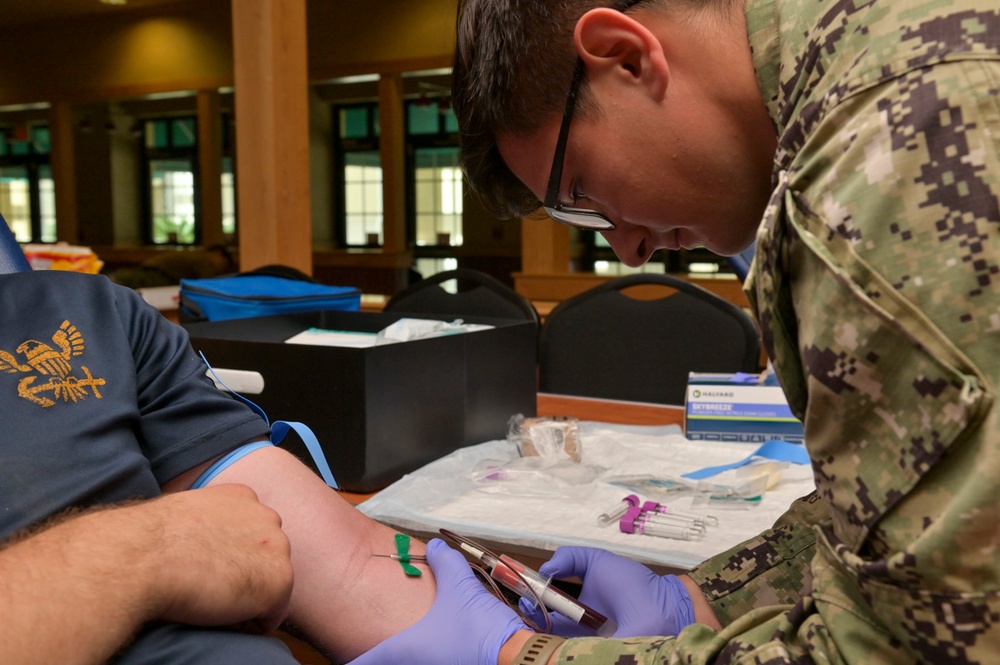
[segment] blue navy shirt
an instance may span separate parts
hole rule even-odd
[[[216,389],[182,328],[168,322],[132,290],[116,286],[104,277],[51,270],[0,275],[0,411],[3,415],[0,454],[0,537],[69,508],[159,495],[162,483],[243,443],[269,434],[266,423],[241,403]]]
[[[102,277],[51,270],[0,275],[0,455],[0,539],[70,508],[159,496],[161,484],[242,444],[269,435],[267,423],[245,405],[222,392],[205,375],[205,365],[192,349],[186,331],[166,320],[135,293]],[[147,626],[114,661],[121,665],[189,662],[294,664],[286,647],[277,639],[228,631],[157,623]]]

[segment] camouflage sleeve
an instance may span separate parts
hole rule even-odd
[[[1000,159],[1000,45],[995,44],[1000,13],[962,1],[922,21],[915,5],[886,2],[881,14],[851,3],[812,3],[831,10],[827,49],[843,48],[838,63],[854,67],[854,52],[880,59],[900,50],[902,71],[871,64],[857,76],[830,75],[847,87],[803,98],[796,123],[782,135],[790,160],[761,227],[754,268],[759,319],[790,402],[800,404],[822,503],[814,496],[799,501],[770,531],[701,565],[693,574],[725,627],[717,632],[700,625],[689,626],[675,639],[655,637],[620,640],[572,639],[558,650],[559,663],[805,663],[994,662],[1000,649],[997,530],[1000,508],[995,496],[1000,418],[994,395],[1000,382],[997,339],[1000,328]],[[864,17],[889,21],[900,11],[921,29],[901,28],[905,43],[874,46],[881,25],[844,30],[837,10],[864,11]],[[819,62],[805,57],[787,64],[823,74],[833,58]],[[923,48],[928,60],[910,60],[916,46]]]
[[[775,605],[795,604],[811,587],[810,563],[814,551],[815,541],[814,525],[829,521],[828,508],[814,492],[795,501],[770,529],[757,536],[705,561],[688,574],[700,586],[721,624],[725,626],[754,609]]]

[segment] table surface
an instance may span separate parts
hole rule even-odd
[[[690,471],[746,459],[758,447],[738,442],[692,442],[682,435],[683,408],[674,406],[630,403],[555,395],[538,395],[538,415],[569,416],[580,420],[580,438],[587,451],[586,465],[526,464],[506,440],[498,440],[462,448],[409,474],[375,494],[353,496],[363,513],[421,539],[439,536],[439,529],[448,528],[537,567],[560,545],[575,544],[600,547],[637,559],[660,573],[686,571],[709,556],[725,550],[771,526],[792,501],[815,489],[808,465],[750,465],[716,481],[724,487],[764,473],[773,473],[765,497],[750,503],[719,501],[681,487],[670,489],[670,480]],[[591,518],[630,490],[644,501],[667,501],[672,509],[717,515],[718,523],[699,538],[676,540],[669,538],[640,538],[606,529]],[[501,469],[495,476],[483,476],[480,468]]]
[[[666,405],[610,400],[583,397],[538,393],[537,398],[537,416],[563,416],[592,421],[634,425],[683,425],[684,407]],[[351,503],[357,505],[372,497],[376,493],[361,493],[341,492],[342,496]]]

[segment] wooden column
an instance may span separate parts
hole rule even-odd
[[[522,273],[531,274],[569,273],[570,252],[569,229],[564,225],[560,224],[540,213],[538,217],[526,218],[522,220]]]
[[[220,114],[220,96],[217,90],[202,90],[197,93],[197,110],[200,206],[201,222],[201,241],[204,246],[211,246],[217,244],[225,244],[225,238],[222,228],[222,195],[221,191],[222,153],[221,121]]]
[[[405,125],[402,78],[400,74],[382,74],[379,81],[380,149],[383,183],[383,253],[403,253],[406,249],[406,219],[405,196],[406,187],[405,154]]]
[[[236,137],[240,268],[246,270],[272,263],[281,263],[312,274],[310,196],[309,142],[305,0],[232,0],[235,83]]]
[[[74,124],[72,108],[67,102],[54,102],[50,110],[51,154],[51,169],[53,178],[57,225],[57,240],[73,244],[79,242],[79,229],[77,205],[77,189],[76,185]]]

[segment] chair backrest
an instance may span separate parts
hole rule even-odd
[[[667,404],[683,404],[689,372],[759,372],[760,346],[756,328],[750,317],[738,306],[681,278],[660,274],[635,274],[613,279],[562,302],[551,311],[541,329],[539,345],[539,388],[541,392]],[[621,292],[641,285],[643,300]]]
[[[17,272],[30,271],[31,267],[13,233],[9,228],[5,219],[0,214],[0,273],[4,274]]]
[[[384,307],[384,311],[391,312],[449,317],[478,316],[532,321],[539,326],[539,315],[529,300],[514,290],[488,274],[475,270],[460,268],[439,273],[410,285],[391,297]],[[456,293],[444,290],[442,284],[451,280],[457,280]]]

